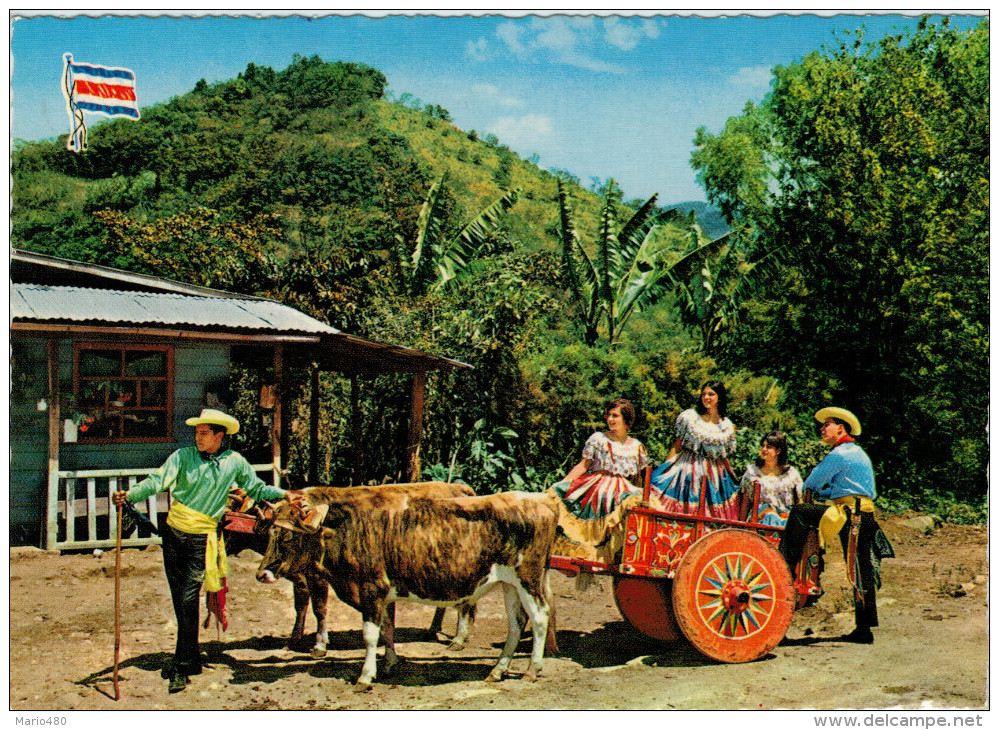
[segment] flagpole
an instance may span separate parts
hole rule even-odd
[[[114,623],[115,627],[114,648],[113,687],[116,701],[120,700],[119,677],[120,639],[120,572],[122,537],[122,504],[117,504],[117,520],[115,566],[115,592]]]
[[[71,52],[63,54],[64,62],[63,91],[67,101],[67,106],[70,117],[70,133],[66,145],[68,150],[79,153],[86,150],[86,129],[82,112],[76,105],[74,100],[75,96],[72,79],[71,70],[73,59]]]

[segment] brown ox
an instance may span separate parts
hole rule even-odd
[[[315,645],[311,649],[312,657],[320,658],[326,655],[328,638],[326,622],[328,608],[329,586],[326,580],[313,573],[298,573],[284,576],[293,583],[296,619],[288,644],[293,648],[303,647],[307,612],[311,603],[317,626]],[[374,486],[339,488],[335,487],[317,487],[312,489],[331,489],[342,497],[353,498],[368,492],[405,496],[423,496],[443,499],[476,495],[468,485],[443,482],[417,482],[412,483],[394,483]],[[266,530],[252,533],[224,532],[228,552],[235,554],[246,548],[264,555],[269,537]],[[458,606],[457,631],[449,646],[450,650],[462,650],[476,611],[474,606]],[[397,661],[394,644],[394,605],[388,614],[386,624],[383,628],[386,645],[386,661],[390,666]],[[241,490],[235,490],[230,496],[231,510],[237,512],[246,512],[255,505]],[[441,631],[444,608],[438,608],[428,631],[434,636]],[[257,509],[257,515],[265,518],[266,510]]]
[[[341,600],[362,612],[366,656],[355,690],[368,689],[376,675],[376,647],[389,605],[398,600],[444,606],[472,605],[498,584],[503,586],[508,619],[508,635],[499,660],[487,680],[500,681],[507,671],[524,626],[519,607],[530,620],[533,640],[530,663],[524,678],[534,680],[541,671],[550,612],[547,567],[555,537],[558,512],[547,496],[512,492],[481,497],[440,500],[367,493],[351,498],[339,490],[305,490],[305,503],[311,510],[304,518],[294,505],[278,504],[267,550],[256,577],[262,582],[272,582],[283,575],[313,571],[327,580]]]

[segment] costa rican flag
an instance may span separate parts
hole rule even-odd
[[[140,116],[135,90],[135,73],[129,69],[74,62],[71,54],[64,54],[64,75],[63,92],[66,98],[71,121],[71,132],[66,148],[77,153],[86,150],[86,129],[83,116],[84,112],[103,114],[109,117],[125,117],[137,120]]]

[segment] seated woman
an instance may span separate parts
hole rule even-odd
[[[735,427],[727,417],[727,392],[722,382],[714,380],[703,384],[697,406],[684,411],[678,416],[675,427],[676,439],[665,462],[654,470],[651,477],[651,490],[666,511],[690,514],[698,513],[703,499],[705,515],[734,520],[739,519],[738,488],[727,457],[736,449]]]
[[[624,515],[623,501],[633,497],[628,504],[641,502],[642,490],[635,486],[641,471],[647,464],[646,450],[640,441],[629,436],[629,431],[634,422],[635,412],[631,402],[619,397],[607,404],[604,415],[608,428],[605,432],[594,432],[585,443],[580,461],[568,473],[564,479],[549,490],[557,499],[560,506],[560,526],[565,537],[575,543],[573,555],[595,559],[611,560],[623,541],[609,539]]]
[[[646,448],[637,440],[628,435],[635,418],[634,408],[628,400],[619,397],[606,406],[604,415],[608,428],[606,432],[595,431],[585,442],[580,462],[553,489],[571,513],[584,519],[602,518],[610,514],[624,497],[633,494],[641,495],[641,490],[635,486],[640,471],[647,463]]]
[[[774,431],[765,435],[760,441],[760,456],[754,463],[749,465],[740,482],[741,508],[741,519],[763,524],[784,527],[791,507],[802,502],[803,494],[802,479],[796,468],[787,464],[787,437],[783,432]],[[760,486],[759,499],[755,516],[753,510],[756,483]]]

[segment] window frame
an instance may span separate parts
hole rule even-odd
[[[88,410],[114,414],[132,412],[163,413],[165,421],[165,434],[161,436],[127,436],[121,435],[110,438],[99,438],[87,437],[85,432],[78,432],[77,443],[83,444],[160,443],[173,443],[174,397],[174,346],[169,344],[139,343],[126,343],[103,341],[88,341],[86,342],[74,342],[72,379],[75,410],[80,412]],[[112,409],[101,407],[86,408],[79,405],[80,401],[81,382],[85,383],[90,380],[139,382],[144,381],[165,382],[165,403],[162,407],[140,406],[124,407]],[[80,375],[81,355],[90,350],[117,350],[121,352],[121,363],[118,376],[89,377]],[[129,352],[151,352],[163,352],[166,357],[166,374],[162,376],[150,376],[126,375],[124,371],[126,358]],[[118,434],[123,434],[123,423],[119,416]]]

